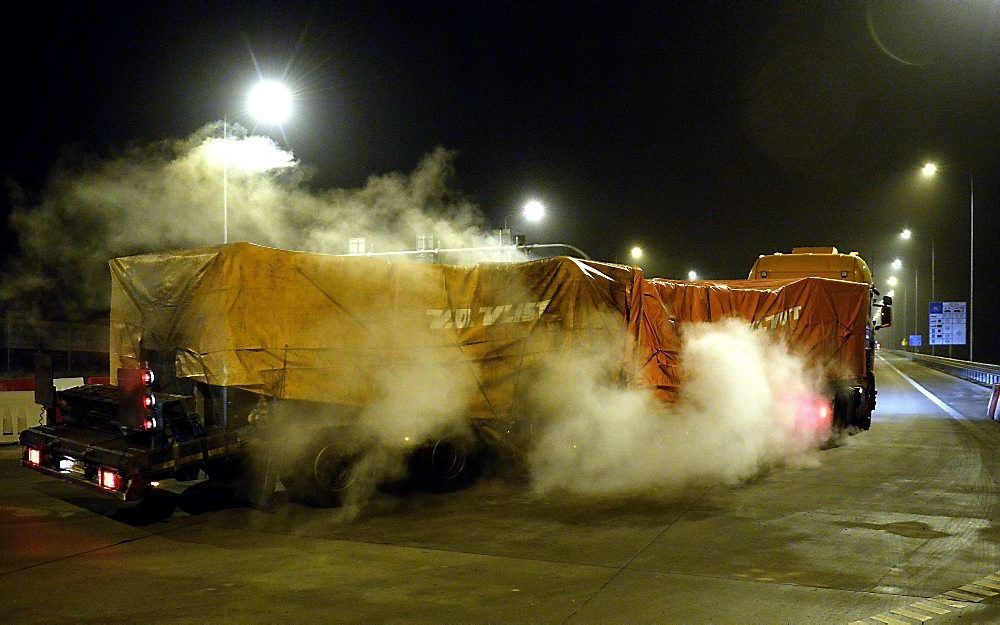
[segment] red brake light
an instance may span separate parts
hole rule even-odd
[[[115,472],[109,469],[99,468],[98,471],[98,482],[101,487],[108,490],[118,490],[121,484],[121,477]]]
[[[39,449],[29,447],[27,451],[27,461],[29,465],[36,466],[40,466],[41,462],[41,450]]]

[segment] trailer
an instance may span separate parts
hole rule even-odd
[[[110,385],[87,385],[56,394],[42,375],[35,393],[46,410],[46,423],[22,432],[23,463],[38,471],[98,490],[123,502],[139,502],[164,479],[193,480],[203,474],[230,485],[249,501],[265,503],[279,482],[297,498],[323,505],[336,504],[363,474],[362,460],[380,448],[404,460],[400,471],[435,491],[462,486],[473,474],[483,450],[517,456],[531,447],[532,433],[547,415],[534,413],[528,392],[548,362],[555,358],[600,359],[602,383],[647,390],[666,402],[675,401],[680,384],[680,326],[735,317],[762,331],[783,335],[790,346],[834,371],[836,363],[857,357],[867,326],[868,289],[859,283],[810,277],[782,281],[682,282],[644,278],[640,268],[562,257],[520,262],[454,266],[355,256],[334,256],[235,244],[112,259]]]

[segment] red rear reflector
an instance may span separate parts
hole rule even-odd
[[[119,475],[111,470],[101,468],[98,471],[99,486],[108,490],[118,490],[121,483],[121,479]]]
[[[41,450],[33,448],[28,448],[27,453],[27,461],[29,465],[40,466],[41,462]]]

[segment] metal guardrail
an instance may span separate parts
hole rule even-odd
[[[896,352],[923,365],[980,385],[991,388],[1000,383],[1000,365],[973,362],[910,352]]]

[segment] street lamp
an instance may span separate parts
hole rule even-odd
[[[293,109],[291,91],[285,85],[277,80],[261,80],[250,89],[247,96],[247,109],[255,120],[259,123],[279,126],[289,118]],[[228,116],[224,116],[223,131],[223,212],[224,228],[223,244],[228,243],[228,168],[233,156],[229,147],[228,124]],[[258,162],[255,166],[257,171],[263,171],[274,168]]]
[[[931,237],[931,290],[930,301],[935,301],[936,297],[936,281],[935,240]],[[919,318],[918,308],[919,308],[918,274],[916,266],[914,266],[914,332],[916,335]],[[900,234],[900,238],[904,240],[910,240],[913,235],[910,229],[904,228]],[[936,346],[932,345],[930,350],[933,355],[936,351]],[[930,329],[928,329],[928,344],[930,341]]]
[[[643,249],[639,246],[633,246],[630,251],[631,258],[635,261],[639,261],[643,256]]]
[[[973,326],[974,272],[974,180],[972,172],[947,167],[941,169],[945,171],[951,171],[968,175],[969,179],[970,234],[969,253],[970,262],[969,283],[968,324],[969,361],[973,361]],[[935,176],[939,169],[936,164],[929,162],[920,169],[923,176],[929,178]]]
[[[530,199],[522,205],[520,213],[514,213],[504,216],[503,228],[505,231],[508,229],[507,224],[508,216],[513,217],[520,216],[525,222],[537,223],[544,219],[546,211],[545,205],[540,201],[536,199]]]
[[[696,281],[698,279],[698,275],[696,271],[692,269],[688,273],[688,280],[692,281]]]

